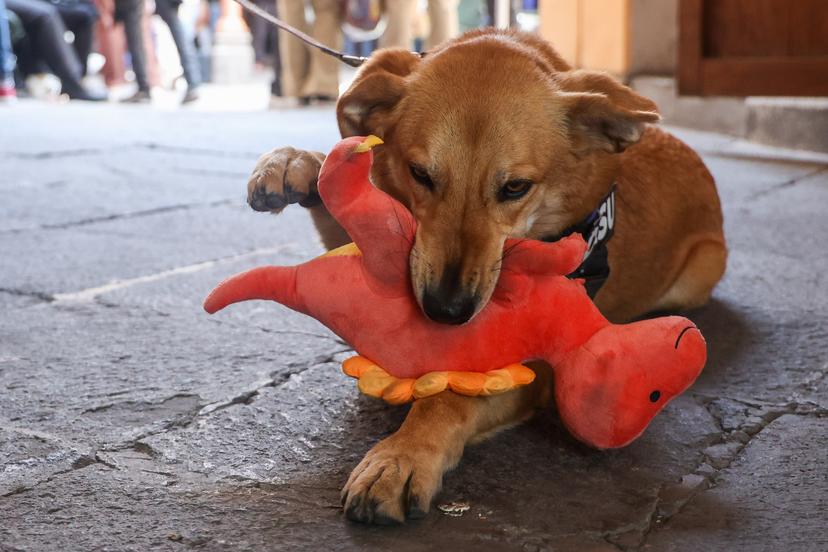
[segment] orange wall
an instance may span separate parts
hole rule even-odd
[[[603,70],[625,77],[631,73],[669,74],[675,69],[675,46],[677,27],[676,12],[678,0],[539,0],[540,28],[539,32],[555,46],[564,58],[577,67]]]

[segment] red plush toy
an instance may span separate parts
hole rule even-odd
[[[434,323],[423,315],[413,295],[409,278],[408,262],[417,224],[406,208],[370,183],[371,147],[382,142],[376,137],[353,137],[341,141],[324,161],[317,188],[329,211],[347,231],[355,242],[294,267],[259,267],[232,277],[220,284],[205,301],[205,309],[211,314],[233,303],[253,299],[271,299],[319,320],[353,346],[360,355],[343,363],[344,372],[358,378],[361,391],[397,404],[450,389],[468,395],[488,395],[531,382],[535,373],[518,363],[531,360],[544,360],[554,369],[556,402],[562,421],[577,438],[597,448],[623,447],[638,436],[665,404],[692,384],[704,366],[707,348],[700,332],[687,318],[665,317],[614,326],[603,317],[587,295],[581,282],[565,278],[581,264],[586,246],[580,236],[549,243],[530,240],[509,240],[497,288],[489,304],[470,322],[459,327]]]

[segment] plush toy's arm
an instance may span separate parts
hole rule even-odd
[[[520,240],[512,239],[508,240],[504,248],[503,270],[507,272],[511,271],[531,275],[539,275],[550,274],[567,275],[575,271],[582,262],[587,248],[587,244],[580,235],[575,234],[555,242],[543,242],[535,240]]]
[[[369,136],[368,138],[355,137],[341,141],[328,156],[321,170],[318,185],[319,193],[329,211],[348,233],[363,255],[363,261],[367,271],[381,283],[396,287],[407,285],[408,259],[414,239],[416,224],[411,214],[403,205],[371,184],[369,178],[373,155],[370,149],[374,146],[382,143],[378,138]]]

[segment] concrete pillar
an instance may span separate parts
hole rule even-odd
[[[242,17],[242,8],[232,0],[220,0],[220,6],[221,14],[216,25],[216,31],[212,48],[211,71],[212,82],[219,84],[232,84],[248,82],[252,78],[254,63],[254,53],[251,34]]]
[[[500,29],[507,29],[510,25],[510,0],[494,0],[494,14],[492,14],[493,26]]]

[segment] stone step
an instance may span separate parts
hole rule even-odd
[[[809,98],[805,97],[718,97],[678,96],[674,79],[670,77],[639,76],[632,79],[631,86],[640,93],[653,99],[659,107],[666,123],[728,134],[759,143],[780,147],[818,152],[828,152],[828,97]]]

